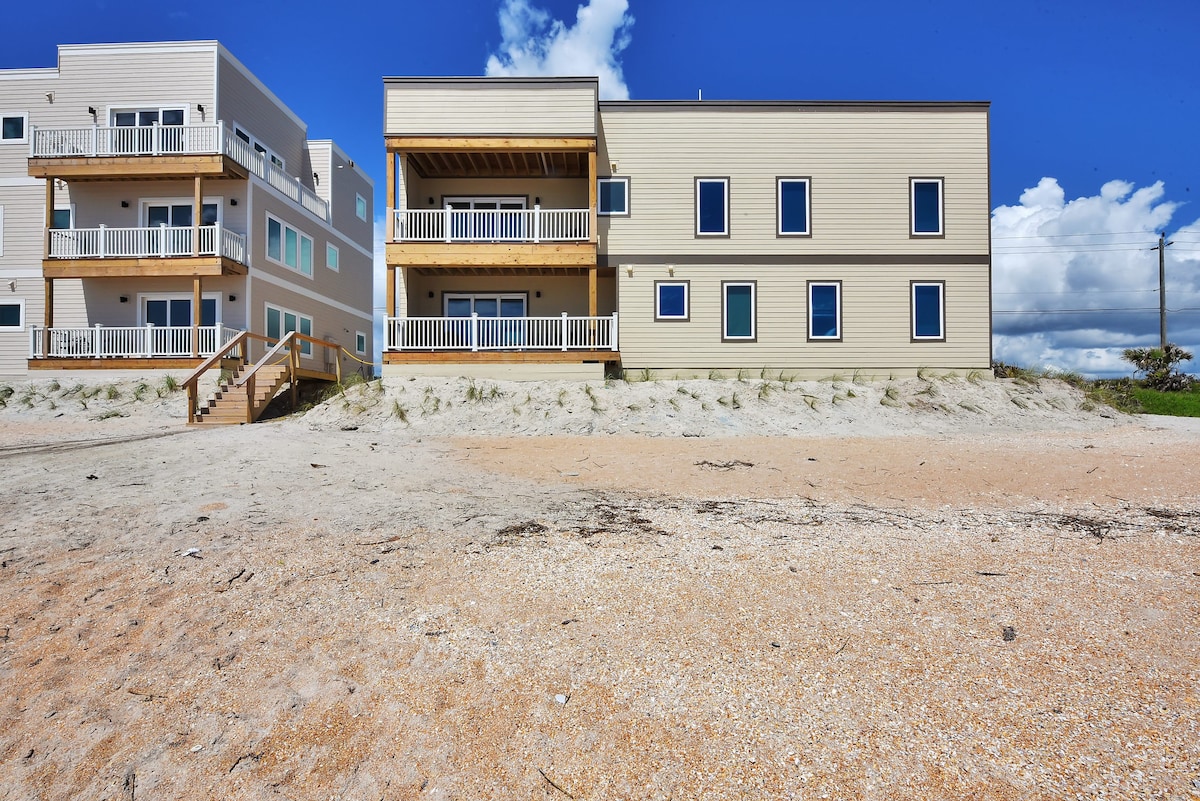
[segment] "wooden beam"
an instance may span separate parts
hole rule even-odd
[[[192,236],[192,257],[199,257],[199,236],[200,222],[202,207],[202,179],[200,175],[196,175],[194,179],[194,198]],[[217,252],[220,252],[220,242],[217,243]]]
[[[31,370],[58,370],[133,369],[142,370],[149,369],[195,369],[203,360],[185,357],[175,358],[73,358],[45,358],[28,360],[27,367]]]
[[[590,151],[588,155],[589,207],[589,240],[592,244],[596,244],[598,240],[598,200],[597,196],[598,190],[597,155],[595,151]]]
[[[50,247],[51,229],[53,225],[53,218],[55,202],[55,179],[51,177],[45,180],[45,225],[43,235],[44,258],[48,258],[50,254]]]
[[[43,260],[43,276],[51,278],[99,278],[122,277],[146,278],[157,277],[215,277],[225,275],[245,275],[248,267],[231,259],[213,256],[187,257],[173,258],[52,259]]]
[[[386,137],[385,142],[386,149],[401,152],[473,151],[484,150],[545,151],[594,151],[596,147],[596,137]]]
[[[44,311],[43,316],[44,320],[43,339],[43,355],[48,355],[50,351],[50,330],[54,324],[54,279],[47,276],[44,280]]]
[[[435,243],[390,243],[386,245],[386,264],[394,266],[433,267],[444,266],[500,266],[595,267],[597,249],[595,243],[559,243],[555,244],[507,243]]]
[[[382,361],[386,364],[444,364],[555,363],[615,362],[620,360],[619,352],[607,350],[585,351],[482,351],[478,352],[460,351],[384,351]]]
[[[27,167],[30,177],[51,179],[55,177],[78,180],[112,180],[153,178],[168,179],[188,179],[198,175],[217,178],[249,178],[248,170],[229,157],[218,154],[202,155],[45,158],[28,159]]]
[[[588,271],[588,315],[594,317],[598,315],[597,308],[598,304],[597,299],[597,267],[591,267]]]
[[[202,280],[200,276],[196,275],[193,282],[193,295],[192,354],[193,358],[199,358],[199,330],[201,318],[202,292]]]
[[[394,229],[396,202],[396,166],[397,158],[404,158],[390,151],[387,153],[386,176],[386,241],[391,242],[394,238]]]
[[[396,300],[396,267],[389,263],[386,268],[386,317],[397,317]]]

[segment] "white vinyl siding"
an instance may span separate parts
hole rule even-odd
[[[696,237],[724,237],[730,234],[730,198],[728,178],[696,178],[695,188]]]
[[[598,179],[597,206],[597,213],[601,216],[628,216],[630,212],[629,205],[629,177],[609,177]]]
[[[0,331],[14,331],[23,330],[25,326],[25,302],[23,298],[12,299],[0,298]]]
[[[28,112],[0,112],[0,144],[27,144],[29,131]]]
[[[413,81],[385,82],[385,133],[391,135],[436,136],[521,135],[550,135],[595,136],[597,126],[596,103],[598,84],[594,81],[483,81]]]

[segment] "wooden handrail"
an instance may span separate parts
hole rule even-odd
[[[188,401],[188,420],[189,424],[194,422],[198,403],[198,382],[201,376],[225,358],[226,354],[236,346],[241,346],[243,360],[246,356],[246,340],[250,333],[246,331],[241,331],[225,345],[219,346],[219,350],[199,365],[185,380],[182,385],[187,389]]]

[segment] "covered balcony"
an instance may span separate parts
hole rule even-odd
[[[212,356],[224,350],[240,332],[220,325],[198,326],[157,326],[148,324],[134,327],[114,327],[98,325],[90,327],[31,327],[29,342],[29,368],[34,369],[95,369],[99,368],[152,369],[176,369],[194,367],[201,358]]]
[[[125,228],[113,227],[49,229],[47,255],[43,265],[43,274],[48,278],[205,276],[245,275],[247,259],[245,236],[216,225],[166,226]]]

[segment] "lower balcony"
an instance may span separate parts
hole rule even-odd
[[[590,267],[596,265],[596,245],[592,237],[591,212],[587,209],[544,209],[537,208],[485,209],[393,210],[393,236],[387,247],[387,263],[396,266],[449,267],[498,266]]]
[[[90,327],[62,328],[30,327],[29,369],[174,369],[195,367],[199,359],[211,356],[223,350],[241,332],[220,325],[202,326],[161,326],[113,327],[98,325]]]
[[[43,263],[43,273],[48,278],[187,276],[245,275],[247,259],[245,236],[216,225],[178,227],[164,226],[113,229],[109,227],[54,229],[49,230],[48,256]]]

